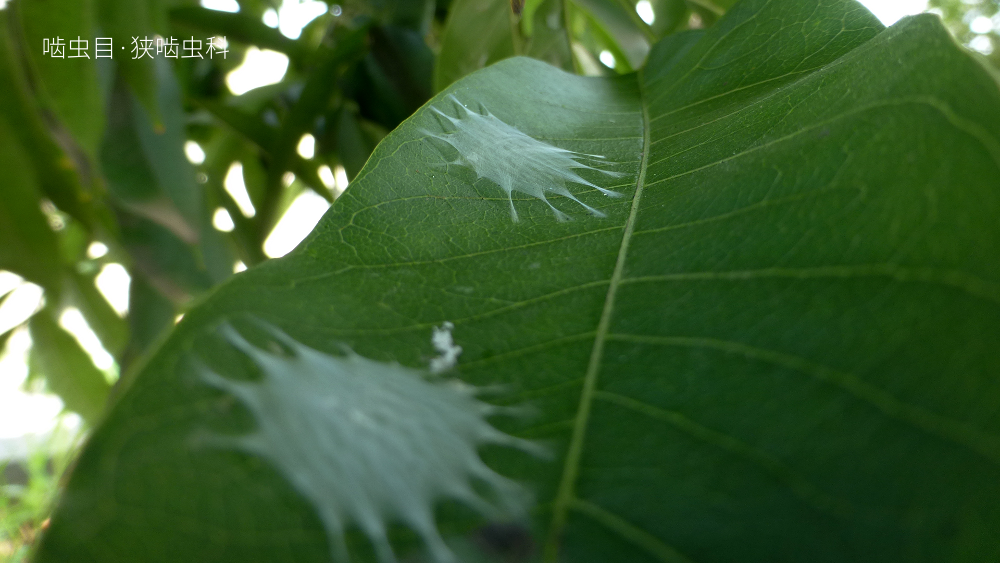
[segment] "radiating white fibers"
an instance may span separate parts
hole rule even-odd
[[[446,142],[458,152],[458,159],[450,163],[472,168],[479,178],[485,178],[496,184],[508,195],[512,220],[519,221],[511,194],[516,191],[542,200],[551,208],[558,221],[570,219],[568,215],[549,203],[546,194],[554,194],[564,196],[574,201],[596,217],[605,217],[604,213],[582,202],[567,189],[566,182],[589,186],[610,197],[621,197],[620,193],[599,186],[581,177],[575,169],[591,170],[613,177],[619,177],[623,174],[586,165],[582,160],[590,160],[595,163],[606,163],[604,156],[585,154],[565,149],[537,140],[502,121],[486,110],[481,114],[471,110],[453,95],[447,96],[457,107],[458,116],[454,118],[434,105],[430,109],[448,123],[453,130],[437,133],[425,131],[428,136]]]
[[[456,562],[439,532],[433,515],[436,503],[450,498],[492,518],[522,518],[530,496],[520,485],[493,471],[479,458],[478,447],[491,444],[516,448],[539,456],[546,453],[539,445],[498,431],[485,418],[509,410],[480,402],[475,396],[478,389],[458,381],[432,377],[424,371],[368,359],[350,351],[336,357],[305,346],[272,326],[265,325],[275,341],[291,353],[277,353],[256,347],[228,324],[219,329],[226,341],[250,358],[264,376],[256,380],[240,380],[228,378],[195,361],[201,382],[229,394],[250,411],[257,425],[250,434],[226,435],[201,430],[193,439],[200,446],[236,450],[267,459],[314,508],[325,528],[334,560],[340,563],[350,561],[343,533],[354,525],[369,538],[380,563],[393,563],[397,560],[386,534],[391,524],[404,524],[421,537],[435,563]],[[457,353],[453,344],[440,335],[433,345]]]

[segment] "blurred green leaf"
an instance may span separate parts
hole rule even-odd
[[[33,167],[41,189],[58,207],[91,229],[99,220],[93,207],[95,202],[89,185],[83,186],[81,175],[89,177],[89,166],[86,162],[70,158],[51,136],[43,120],[41,103],[30,91],[22,62],[17,56],[19,49],[12,41],[15,34],[14,23],[9,17],[8,10],[0,11],[0,85],[0,113],[5,115],[11,128],[21,141]],[[108,224],[102,225],[111,230]]]
[[[434,72],[434,89],[440,91],[460,78],[474,71],[519,53],[521,39],[518,32],[516,20],[512,14],[509,0],[452,0]]]
[[[527,4],[522,17],[522,25],[530,28],[528,45],[526,51],[526,55],[546,62],[558,68],[569,71],[574,70],[569,34],[565,26],[564,3],[570,0],[542,0],[529,14]],[[526,25],[530,20],[531,26]]]
[[[345,169],[348,179],[352,180],[360,171],[368,159],[380,139],[374,139],[362,129],[356,108],[344,107],[338,113],[333,129],[337,160]]]
[[[623,65],[624,70],[630,71],[641,67],[650,49],[650,43],[654,38],[652,30],[639,17],[629,0],[572,0],[576,6],[589,16],[593,25],[597,26],[606,40],[608,48]]]
[[[159,224],[135,215],[119,213],[122,242],[133,261],[132,266],[141,273],[163,294],[179,305],[208,290],[212,285],[212,280],[195,246],[180,238],[173,232]]]
[[[101,147],[101,160],[103,172],[108,184],[109,191],[122,206],[169,229],[182,239],[194,243],[197,239],[197,234],[187,218],[180,213],[161,185],[144,149],[140,129],[151,125],[135,114],[143,109],[120,82],[112,91],[111,106],[116,110],[109,113],[108,132]],[[148,131],[144,136],[148,137],[156,134]]]
[[[60,287],[62,265],[57,240],[40,208],[40,195],[31,165],[31,160],[2,115],[0,113],[0,178],[4,187],[0,201],[0,231],[2,238],[0,245],[0,269],[11,271],[42,286],[57,295]]]
[[[82,149],[92,158],[96,155],[104,127],[103,103],[100,93],[95,62],[94,41],[96,37],[92,0],[31,0],[14,2],[12,7],[20,17],[25,40],[23,54],[33,62],[32,66],[39,80],[39,93],[54,111]],[[43,40],[62,40],[63,58],[55,58],[43,52]],[[87,41],[87,58],[69,58],[75,56],[82,56],[83,50],[72,51],[70,41]]]
[[[363,62],[356,67],[348,83],[344,88],[344,93],[356,101],[364,115],[390,129],[395,127],[429,99],[432,92],[431,76],[434,64],[433,54],[417,33],[405,28],[393,26],[372,26],[369,35],[370,49]]]
[[[255,225],[251,219],[246,218],[233,198],[224,188],[224,181],[232,163],[237,161],[244,162],[255,161],[259,157],[250,142],[239,136],[223,131],[205,147],[206,159],[202,166],[205,174],[207,195],[209,205],[208,209],[212,211],[220,207],[226,210],[234,224],[234,229],[229,235],[236,253],[245,264],[253,265],[266,260]],[[251,185],[248,190],[255,188]]]
[[[207,110],[222,123],[229,127],[233,132],[238,133],[254,143],[267,152],[271,152],[274,139],[277,133],[277,129],[267,124],[261,119],[237,106],[208,100],[198,100],[199,104]]]
[[[389,25],[403,27],[416,32],[421,35],[425,35],[430,31],[431,23],[434,14],[435,4],[434,0],[345,0],[340,3],[344,11],[343,18],[350,19],[371,19],[380,25]]]
[[[128,326],[126,321],[120,317],[97,288],[94,277],[77,273],[72,273],[66,285],[67,289],[66,293],[67,303],[79,309],[90,327],[99,338],[104,348],[116,358],[120,357],[128,340]]]
[[[1,334],[0,335],[0,354],[4,353],[6,345],[10,338],[13,334],[16,329],[16,327],[8,330]],[[2,299],[0,299],[0,303],[2,303]]]
[[[203,203],[203,188],[196,182],[194,170],[184,153],[184,145],[186,141],[186,117],[183,110],[182,92],[168,60],[164,58],[157,58],[155,67],[158,85],[157,98],[161,109],[162,125],[155,124],[142,107],[133,102],[134,123],[145,157],[161,191],[167,196],[184,218],[197,239],[200,221],[204,212]]]
[[[155,124],[162,126],[157,97],[157,80],[154,58],[140,56],[137,59],[133,50],[138,44],[132,40],[154,39],[153,14],[149,13],[158,6],[146,0],[94,0],[97,4],[98,22],[104,37],[111,37],[114,57],[122,75]]]
[[[658,37],[663,37],[676,31],[688,22],[689,12],[686,0],[651,0],[650,3],[655,15],[655,19],[650,26],[654,33]]]
[[[294,170],[299,157],[296,151],[303,134],[313,130],[318,120],[330,106],[332,96],[344,71],[362,58],[367,50],[368,25],[364,25],[354,29],[340,29],[334,47],[320,47],[315,66],[308,75],[300,95],[290,109],[271,148],[271,159],[269,163],[267,185],[264,199],[256,217],[262,236],[266,236],[278,219],[276,205],[281,197],[282,179],[285,172]],[[330,195],[320,181],[318,185],[312,184],[316,191],[330,199]],[[312,183],[318,181],[314,171],[303,180]]]
[[[6,344],[15,331],[18,327],[15,326],[8,329],[4,332],[0,334],[0,356],[2,356],[5,350]],[[13,292],[12,291],[0,296],[0,307],[4,306],[3,305]]]
[[[86,251],[90,242],[90,233],[78,222],[59,213],[61,227],[57,234],[57,241],[60,251],[60,255],[63,262],[67,267],[72,268],[76,266],[79,261],[86,259]]]
[[[151,350],[155,344],[162,340],[173,326],[177,312],[173,303],[149,283],[143,275],[134,275],[129,288],[129,314],[127,318],[129,329],[129,343],[122,360],[123,368],[121,387],[126,387],[128,383],[127,379],[131,372],[126,366],[131,366]]]
[[[62,399],[67,409],[76,412],[89,424],[93,425],[99,420],[104,409],[110,387],[103,373],[95,367],[91,359],[81,347],[75,338],[58,325],[49,310],[43,310],[32,317],[29,323],[30,334],[32,339],[31,360],[43,373],[48,388]]]

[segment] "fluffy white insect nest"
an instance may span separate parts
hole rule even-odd
[[[313,505],[325,528],[334,560],[343,563],[350,560],[343,535],[348,526],[355,525],[370,539],[380,563],[393,563],[397,560],[387,537],[387,526],[401,522],[420,535],[436,563],[453,563],[455,559],[438,532],[433,512],[436,501],[454,499],[490,517],[520,515],[529,495],[518,485],[487,467],[478,455],[477,447],[487,444],[504,445],[542,456],[546,452],[534,443],[501,433],[486,421],[487,416],[505,410],[476,400],[476,388],[443,380],[428,380],[421,371],[394,364],[376,362],[349,351],[343,356],[332,356],[305,346],[275,328],[267,326],[274,338],[292,351],[290,355],[272,353],[253,346],[228,324],[219,329],[226,340],[245,354],[259,367],[264,377],[255,381],[227,379],[201,364],[196,365],[202,382],[232,395],[252,413],[257,425],[255,432],[237,437],[203,433],[196,438],[200,444],[245,452],[266,459]],[[495,501],[489,502],[473,489],[476,482],[486,485]]]
[[[613,177],[621,177],[620,173],[601,169],[584,163],[583,159],[604,162],[604,157],[571,151],[537,140],[497,118],[487,110],[482,114],[471,110],[450,94],[449,99],[457,105],[459,115],[454,118],[433,105],[430,109],[449,123],[455,130],[436,133],[425,131],[427,135],[451,145],[458,152],[458,159],[451,163],[471,167],[479,178],[485,178],[496,184],[508,195],[512,220],[516,222],[518,217],[511,194],[516,191],[542,200],[549,206],[559,222],[567,220],[569,216],[552,205],[546,194],[556,194],[569,198],[597,217],[605,217],[604,213],[582,202],[566,188],[567,181],[591,187],[610,197],[621,197],[620,193],[601,187],[581,177],[575,170],[591,170]]]

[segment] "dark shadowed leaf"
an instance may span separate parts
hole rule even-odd
[[[58,294],[62,267],[56,238],[39,206],[40,195],[30,159],[6,121],[0,113],[0,182],[3,186],[0,202],[0,231],[2,238],[0,245],[0,269],[11,271],[51,290]]]
[[[129,329],[129,341],[121,363],[124,368],[139,360],[162,338],[173,325],[177,313],[174,304],[147,281],[144,275],[134,275],[129,286],[129,314],[127,318]],[[130,372],[123,368],[122,375],[123,379],[129,376]],[[117,389],[125,385],[120,385]]]
[[[38,80],[39,94],[59,118],[78,145],[92,157],[96,154],[104,126],[103,102],[101,98],[95,62],[95,26],[92,0],[35,0],[26,2],[17,2],[14,6],[20,16],[24,41],[22,48],[32,64],[34,73]],[[44,46],[60,41],[61,57],[54,57],[59,51],[50,47],[45,53]]]
[[[29,160],[24,165],[33,167],[41,190],[57,207],[89,227],[96,223],[93,195],[85,190],[81,176],[89,176],[89,170],[77,169],[81,162],[74,162],[53,139],[41,114],[42,104],[30,89],[27,74],[21,60],[14,56],[18,48],[14,41],[9,11],[2,11],[0,15],[0,43],[0,84],[4,85],[0,90],[0,110],[27,153]]]

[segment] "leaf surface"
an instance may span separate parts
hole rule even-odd
[[[199,382],[188,360],[194,356],[238,379],[258,378],[251,362],[217,337],[220,323],[262,319],[309,348],[335,355],[344,344],[365,358],[421,369],[438,355],[433,329],[449,321],[461,353],[452,376],[475,386],[503,386],[494,402],[532,407],[536,414],[497,423],[502,431],[548,445],[550,462],[503,450],[481,450],[489,467],[530,487],[538,501],[526,525],[542,561],[980,561],[1000,555],[1000,379],[995,343],[1000,340],[1000,141],[1000,93],[994,80],[930,16],[906,19],[887,31],[859,4],[748,1],[738,4],[709,30],[673,35],[653,48],[641,73],[616,78],[580,78],[526,58],[502,62],[455,83],[387,137],[307,240],[294,253],[237,276],[190,313],[128,386],[84,452],[39,552],[38,561],[104,561],[127,555],[131,561],[328,561],[327,541],[315,507],[298,494],[279,465],[237,452],[193,449],[190,436],[206,426],[240,435],[255,429],[254,415]],[[450,96],[545,146],[595,158],[580,178],[509,194],[483,173],[481,156],[439,137],[458,129],[459,110]],[[549,153],[498,127],[490,148],[515,170],[556,165]],[[483,520],[455,505],[436,506],[442,534],[467,537]],[[392,527],[390,537],[430,561],[405,527]],[[372,549],[360,536],[347,546],[358,561],[371,559]]]

